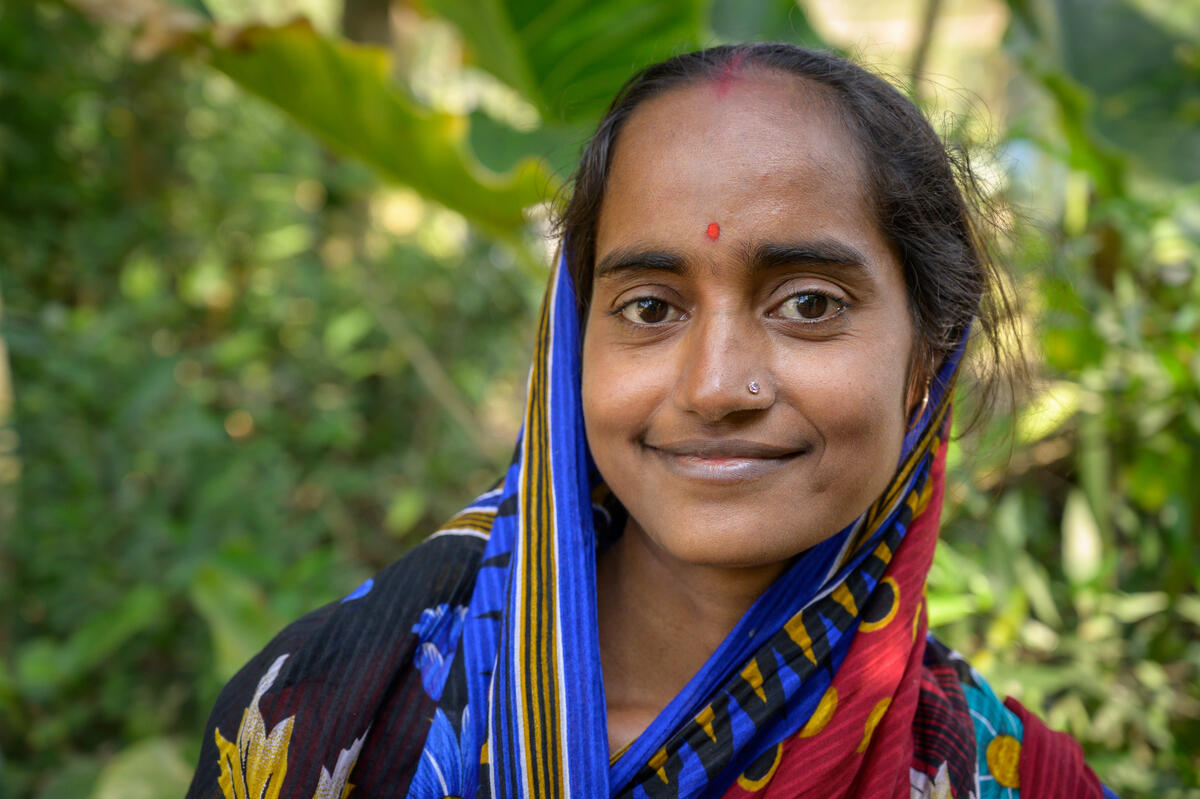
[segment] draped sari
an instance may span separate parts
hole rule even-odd
[[[504,477],[406,556],[341,600],[290,625],[228,684],[213,710],[189,797],[474,797],[478,799],[644,797],[1110,797],[1083,762],[1077,743],[1048,729],[1012,700],[1003,704],[969,664],[928,635],[923,585],[932,562],[943,495],[950,403],[963,345],[941,366],[903,444],[902,457],[886,490],[852,525],[800,555],[751,607],[695,676],[635,741],[614,756],[609,754],[596,610],[596,552],[623,531],[625,513],[603,485],[587,452],[580,399],[580,324],[569,272],[560,262],[550,282],[539,318],[524,421],[514,458]]]

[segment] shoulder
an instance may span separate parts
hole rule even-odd
[[[424,732],[414,729],[426,704],[432,714],[433,701],[421,680],[430,656],[421,661],[422,645],[433,633],[445,638],[458,632],[447,627],[466,612],[486,541],[468,535],[443,535],[428,539],[340,600],[317,609],[286,627],[225,686],[215,704],[205,731],[190,798],[227,796],[226,785],[261,778],[287,779],[279,796],[290,796],[289,786],[300,786],[298,795],[312,796],[316,787],[336,778],[341,765],[347,774],[362,750],[375,748],[367,740],[389,738],[399,763],[409,748],[419,754]],[[303,758],[287,755],[303,749]],[[244,755],[258,752],[252,763]]]
[[[926,795],[917,790],[918,783],[934,792],[939,779],[946,779],[959,795],[973,795],[985,799],[1051,799],[1062,796],[1095,799],[1114,797],[1085,763],[1081,746],[1067,734],[1053,731],[1011,697],[1002,702],[987,681],[960,655],[930,635],[926,645],[920,701],[914,725],[916,744],[913,773],[914,796]]]

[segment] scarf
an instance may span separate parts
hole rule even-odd
[[[702,668],[642,735],[609,765],[596,610],[596,515],[591,504],[594,476],[587,454],[580,397],[580,322],[568,269],[559,263],[540,312],[522,435],[495,505],[516,511],[492,516],[487,547],[462,632],[470,714],[461,724],[460,751],[483,753],[467,759],[463,785],[479,785],[475,797],[694,797],[720,794],[754,763],[777,751],[781,742],[804,729],[829,766],[868,749],[874,731],[888,715],[911,720],[917,695],[908,676],[920,662],[924,623],[919,596],[931,560],[941,493],[934,499],[929,474],[946,432],[950,395],[962,349],[944,364],[930,386],[930,398],[906,438],[900,463],[887,489],[858,521],[804,554],[757,600]],[[887,627],[906,628],[882,648],[868,645],[848,661],[855,639],[877,637]],[[858,727],[854,735],[817,736],[818,729],[832,718]],[[824,742],[835,739],[850,746],[831,759]],[[924,519],[922,540],[906,545],[916,519]],[[467,513],[476,522],[485,518],[474,508]]]
[[[755,602],[695,676],[635,741],[609,758],[596,607],[596,550],[623,529],[622,509],[605,492],[586,449],[580,394],[580,323],[569,272],[560,261],[540,311],[522,434],[504,479],[449,520],[424,543],[347,596],[289,625],[225,687],[214,708],[188,799],[345,799],[349,796],[486,799],[651,797],[862,797],[992,799],[1113,796],[1086,766],[1074,740],[1049,730],[1012,699],[1003,704],[964,660],[928,635],[923,585],[932,561],[943,494],[950,400],[966,339],[941,366],[904,440],[900,460],[885,491],[852,525],[802,554]]]

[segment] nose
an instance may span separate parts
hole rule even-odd
[[[769,367],[763,331],[751,322],[734,313],[724,313],[710,317],[694,319],[680,353],[680,365],[674,392],[674,404],[683,411],[696,414],[706,422],[715,423],[742,412],[766,410],[775,402],[775,387]]]

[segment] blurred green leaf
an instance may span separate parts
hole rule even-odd
[[[397,492],[387,510],[386,524],[388,531],[395,535],[403,535],[408,533],[415,525],[427,508],[427,502],[423,493],[413,488],[406,488]]]
[[[1064,70],[1095,99],[1088,103],[1088,121],[1100,136],[1145,163],[1164,179],[1184,182],[1200,180],[1200,15],[1195,12],[1195,3],[1184,0],[1178,6],[1192,6],[1190,31],[1174,33],[1129,0],[1055,0],[1060,35],[1059,44]],[[1137,57],[1113,57],[1114,52],[1137,53]]]
[[[567,0],[428,0],[427,7],[457,25],[471,50],[470,55],[477,64],[522,93],[539,108],[545,121],[553,124],[598,118],[616,91],[635,69],[661,59],[666,53],[687,51],[702,43],[707,0],[611,0],[602,3]]]
[[[205,38],[207,56],[211,64],[249,91],[275,105],[339,151],[364,161],[385,177],[412,187],[428,197],[458,212],[493,234],[512,239],[525,224],[524,209],[550,199],[556,183],[539,160],[525,159],[506,175],[494,175],[480,165],[465,146],[468,122],[464,117],[421,109],[393,84],[386,50],[325,37],[303,22],[279,27],[252,27],[240,31],[230,40],[210,34]]]
[[[1062,553],[1064,574],[1075,584],[1088,583],[1099,575],[1102,562],[1102,544],[1100,532],[1094,516],[1083,493],[1078,491],[1072,491],[1068,496],[1063,516],[1062,529],[1063,542]]]
[[[275,617],[268,605],[263,591],[252,582],[226,569],[211,565],[197,571],[192,581],[189,594],[197,611],[206,622],[213,640],[216,659],[214,666],[220,680],[227,680],[277,633],[286,620]]]
[[[930,628],[945,626],[969,617],[979,609],[972,597],[966,595],[930,593],[927,599],[927,608]]]
[[[62,647],[52,640],[45,638],[37,638],[27,640],[17,653],[16,670],[16,680],[22,692],[37,698],[45,698],[52,689],[70,677],[70,670],[63,656]]]
[[[1132,594],[1111,594],[1112,604],[1112,613],[1121,621],[1127,623],[1136,623],[1148,617],[1165,611],[1169,606],[1169,597],[1163,592],[1144,592]]]
[[[728,42],[761,41],[785,41],[810,47],[834,49],[812,25],[803,6],[795,0],[714,0],[711,11],[711,25],[715,34],[723,40]]]
[[[1021,411],[1017,421],[1017,440],[1023,444],[1032,444],[1057,432],[1075,413],[1081,403],[1081,389],[1077,384],[1065,381],[1057,381],[1049,386]]]
[[[335,317],[326,326],[324,338],[326,347],[331,354],[336,356],[344,354],[354,347],[375,325],[375,321],[369,312],[361,308],[354,308]]]
[[[71,757],[65,763],[38,792],[37,799],[78,799],[89,796],[101,771],[101,767],[95,758],[87,757]],[[0,778],[4,773],[0,768]],[[0,781],[0,787],[4,782]]]
[[[91,799],[174,799],[186,793],[192,777],[192,765],[184,758],[178,742],[167,738],[156,738],[139,742],[123,750],[113,757],[98,775]]]
[[[61,643],[45,638],[34,640],[20,650],[17,668],[17,678],[22,689],[36,696],[43,696],[49,691],[96,668],[132,637],[161,622],[164,599],[163,591],[151,586],[140,586],[131,590],[116,605],[94,614],[76,629],[67,641]]]

